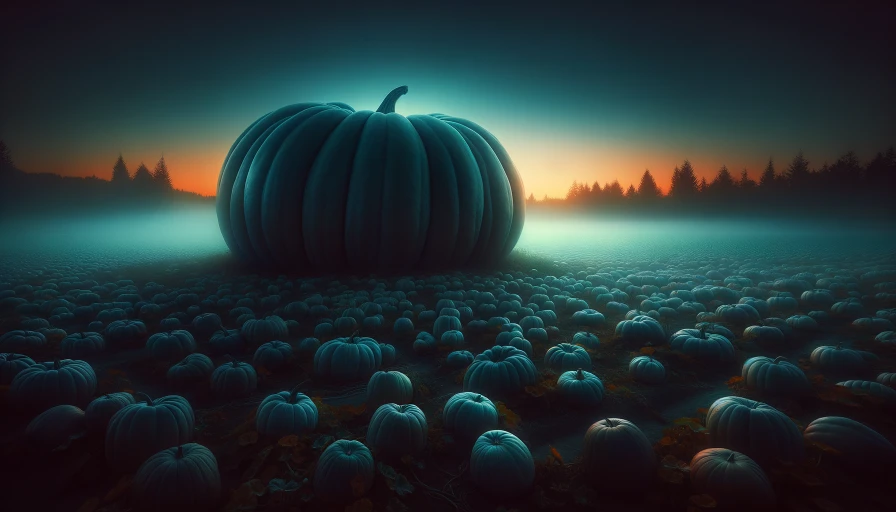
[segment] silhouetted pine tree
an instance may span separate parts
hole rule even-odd
[[[680,199],[686,199],[694,197],[698,191],[698,183],[695,172],[689,160],[685,160],[681,167],[673,174],[670,190],[670,196]]]
[[[809,162],[804,157],[801,150],[794,158],[784,174],[784,176],[790,188],[794,188],[799,189],[808,185],[810,178]]]
[[[756,182],[749,178],[747,169],[743,169],[741,172],[740,178],[737,184],[739,190],[744,193],[752,193],[757,186]]]
[[[707,188],[705,185],[702,185],[703,191],[707,191],[715,198],[722,201],[730,201],[733,197],[735,189],[735,183],[726,165],[723,165],[718,172],[716,176]]]
[[[708,189],[708,185],[705,177],[702,177],[697,187],[697,193],[700,194],[706,193]]]
[[[631,199],[635,197],[637,193],[635,188],[632,183],[628,188],[625,193],[625,197],[629,199]]]
[[[770,191],[775,188],[776,180],[777,177],[775,172],[773,160],[770,158],[767,165],[760,178],[759,185],[760,188]]]
[[[169,191],[173,189],[170,175],[163,156],[162,156],[156,165],[152,175],[154,181],[158,188],[164,191]]]
[[[534,193],[530,193],[530,195],[527,199],[527,203],[529,204],[533,204],[537,202],[536,197],[535,199]]]
[[[129,172],[121,154],[113,167],[113,171],[111,181],[120,185],[123,184],[130,183],[131,178]]]
[[[13,162],[10,151],[4,141],[0,140],[0,172],[10,171],[15,168],[14,162]]]
[[[642,176],[639,186],[637,190],[637,194],[641,199],[652,200],[662,196],[662,193],[655,181],[649,170],[646,170]]]
[[[135,188],[138,193],[150,193],[155,189],[155,184],[152,175],[146,166],[142,162],[134,173],[133,182]]]
[[[613,182],[605,185],[602,191],[602,197],[604,202],[610,204],[617,204],[623,197],[624,193],[617,179]]]

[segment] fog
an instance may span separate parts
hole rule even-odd
[[[530,214],[516,249],[556,259],[602,261],[626,259],[640,261],[688,258],[804,258],[815,259],[852,254],[890,255],[896,251],[896,231],[884,227],[843,223],[838,224],[757,220],[633,220],[577,217],[566,215]],[[16,272],[49,264],[105,266],[109,267],[226,255],[228,251],[219,231],[214,208],[204,205],[150,212],[124,213],[63,218],[17,219],[0,219],[0,270]]]

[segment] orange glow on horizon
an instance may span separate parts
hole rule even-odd
[[[624,190],[631,184],[637,188],[644,170],[649,169],[663,193],[668,193],[673,169],[684,161],[685,156],[620,147],[613,148],[584,147],[570,143],[553,143],[540,146],[517,140],[503,143],[524,181],[526,196],[533,193],[539,201],[546,195],[550,197],[564,197],[573,181],[590,185],[597,181],[603,186],[617,179]],[[226,144],[216,148],[208,148],[204,153],[195,153],[185,149],[164,154],[174,188],[209,196],[215,195],[218,176],[230,144]],[[110,179],[117,153],[100,156],[66,160],[64,165],[51,161],[20,162],[18,166],[30,172],[46,172],[79,177],[95,176],[106,180]],[[757,180],[767,162],[767,157],[735,162],[714,156],[689,156],[699,178],[704,177],[710,182],[724,162],[735,180],[739,179],[741,169],[747,167],[750,178]],[[159,157],[151,154],[122,154],[132,176],[142,161],[152,172]],[[775,161],[779,173],[786,167],[787,161]]]

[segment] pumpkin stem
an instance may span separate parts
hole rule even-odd
[[[843,348],[841,346],[841,342],[838,342],[835,348],[839,350],[839,349]]]
[[[731,451],[729,456],[727,457],[726,461],[729,462],[733,462],[736,452],[732,451]]]
[[[614,425],[611,418],[607,417],[606,419],[605,417],[605,422],[608,427],[613,427]]]
[[[54,365],[53,369],[55,370],[59,370],[60,368],[60,363],[59,359],[54,359],[53,365]]]
[[[584,380],[585,377],[584,376],[582,369],[578,369],[575,375],[576,379],[579,380]]]
[[[783,356],[779,356],[774,359],[773,364],[777,364],[781,361],[786,361],[786,358]]]
[[[359,330],[356,330],[350,335],[349,339],[353,344],[354,342],[356,337],[359,333]]]
[[[181,457],[182,459],[184,455],[183,450],[183,446],[181,445],[180,444],[177,448],[176,454],[176,458],[180,459]]]
[[[135,392],[134,395],[138,403],[141,400],[146,402],[148,406],[152,406],[153,402],[151,398],[146,394],[141,392]]]
[[[231,366],[234,368],[238,367],[238,363],[240,363],[236,360],[231,360]]]
[[[705,334],[706,330],[706,326],[702,326],[700,330],[700,337],[701,339],[705,339],[706,338]]]
[[[400,97],[408,92],[408,86],[401,86],[394,89],[388,94],[379,107],[376,112],[383,113],[395,113],[395,104]]]
[[[293,404],[296,402],[296,397],[298,393],[300,386],[304,383],[299,383],[301,384],[296,385],[290,392],[288,403]]]

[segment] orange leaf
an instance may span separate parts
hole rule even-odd
[[[258,495],[253,488],[251,482],[246,482],[238,487],[232,492],[231,497],[225,509],[227,511],[233,511],[252,510],[258,505]]]
[[[707,494],[702,494],[698,495],[694,495],[690,496],[689,500],[691,504],[695,505],[701,508],[715,508],[717,504],[716,500],[711,496]]]
[[[238,441],[239,446],[246,446],[254,444],[258,441],[259,435],[257,431],[251,431],[243,434],[239,436]]]
[[[425,385],[423,384],[419,384],[421,385],[418,385],[417,389],[421,397],[426,398],[430,396],[431,392],[429,388]]]
[[[561,464],[564,464],[563,458],[562,458],[561,454],[557,451],[555,447],[549,445],[551,455],[555,460]]]
[[[744,380],[742,376],[732,376],[726,383],[726,385],[731,386],[732,386],[736,385],[740,383]]]
[[[345,512],[372,512],[373,508],[373,505],[370,499],[364,498],[356,501],[349,506],[345,507]]]
[[[639,352],[643,355],[651,355],[655,353],[656,349],[653,347],[642,347]]]
[[[88,500],[82,504],[76,512],[92,512],[97,509],[100,503],[100,498],[95,497]]]
[[[495,403],[500,418],[502,418],[506,426],[510,428],[514,428],[518,425],[520,421],[520,417],[506,406],[503,402],[499,401]]]
[[[366,492],[367,488],[367,483],[364,475],[359,473],[351,481],[352,494],[356,497],[362,496]]]
[[[283,437],[279,439],[278,444],[281,447],[296,447],[299,443],[298,435],[292,434]]]
[[[698,414],[702,415],[704,416],[708,414],[708,408],[698,408],[697,410]]]
[[[614,391],[618,388],[617,387],[615,384],[609,383],[611,384],[607,384],[606,387],[607,391]]]
[[[128,476],[124,476],[120,478],[115,487],[108,492],[103,499],[103,503],[110,503],[119,500],[129,492],[132,484],[132,479]]]
[[[135,390],[126,388],[121,390],[123,391],[122,392],[128,393],[133,395]]]
[[[682,472],[670,469],[662,466],[659,470],[659,475],[662,480],[669,483],[676,484],[682,484],[684,481],[684,475]]]
[[[668,436],[665,436],[659,440],[659,444],[662,446],[668,446],[673,444],[674,443],[673,439]]]

